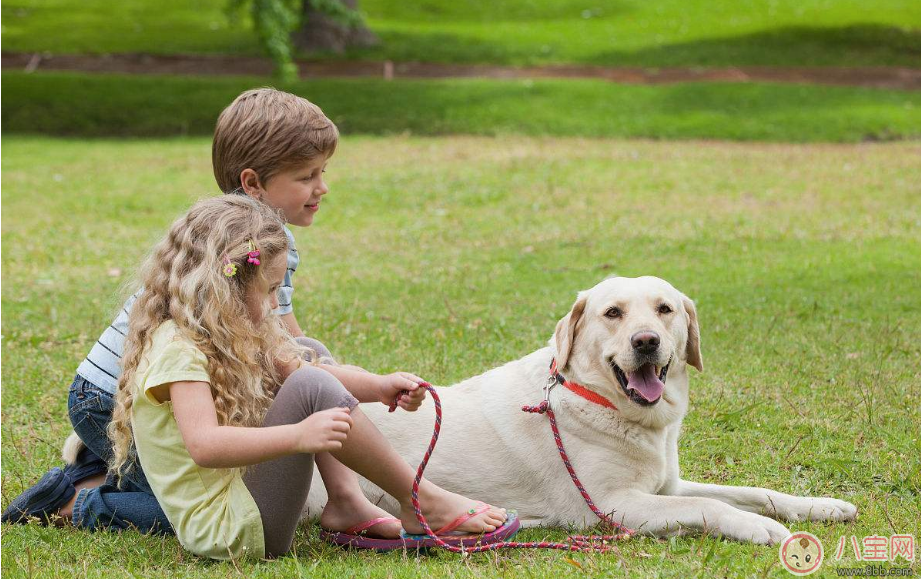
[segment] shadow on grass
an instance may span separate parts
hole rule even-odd
[[[419,81],[345,80],[326,79],[278,86],[316,101],[345,133],[389,134],[407,132],[423,135],[466,134],[493,135],[501,134],[788,141],[834,141],[889,140],[919,136],[921,124],[921,93],[844,87],[769,84],[695,83],[653,86],[625,85],[589,80],[497,81],[471,79]],[[3,132],[85,136],[135,136],[210,135],[219,111],[243,90],[265,84],[265,79],[133,76],[6,72],[2,74]]]

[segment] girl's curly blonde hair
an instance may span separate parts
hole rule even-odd
[[[135,395],[137,370],[157,328],[168,319],[174,321],[180,335],[194,344],[207,358],[211,389],[220,425],[259,426],[281,382],[275,363],[288,364],[303,354],[303,349],[293,341],[278,316],[266,315],[258,327],[252,323],[245,304],[246,289],[262,277],[266,268],[248,262],[249,240],[261,251],[259,258],[264,265],[288,250],[283,218],[276,210],[244,195],[225,195],[200,201],[173,223],[166,237],[157,244],[142,266],[138,275],[143,289],[130,310],[128,331],[113,416],[107,432],[115,447],[111,469],[121,476],[134,451],[131,424],[131,410]],[[228,261],[237,266],[235,275],[228,277],[223,273]]]

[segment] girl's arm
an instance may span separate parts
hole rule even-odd
[[[414,411],[419,408],[425,396],[425,390],[418,386],[423,380],[417,376],[404,372],[397,372],[386,375],[380,375],[368,372],[361,369],[357,370],[347,367],[322,364],[317,366],[328,372],[338,379],[353,396],[361,402],[380,402],[388,406],[402,391],[408,391],[410,395],[403,395],[397,404],[406,411]]]
[[[185,445],[196,464],[205,468],[225,468],[246,466],[297,453],[314,453],[338,450],[346,439],[352,423],[348,408],[339,408],[316,412],[299,423],[268,427],[236,427],[219,425],[210,386],[207,382],[175,382],[160,387],[154,394],[159,400],[164,393],[164,386],[168,386],[168,394],[172,402],[172,409]]]
[[[411,412],[417,410],[421,405],[425,397],[426,391],[418,386],[423,380],[417,376],[406,372],[397,372],[386,375],[380,375],[369,372],[361,368],[340,365],[318,364],[317,367],[328,372],[338,379],[353,396],[360,402],[380,402],[388,406],[399,395],[398,406],[403,409]],[[276,367],[282,379],[286,380],[290,374],[308,362],[300,359],[296,359],[286,364],[276,360]],[[405,391],[410,393],[407,395],[400,395]]]
[[[379,401],[380,397],[382,381],[382,376],[368,372],[363,372],[342,366],[331,365],[327,364],[319,364],[318,367],[328,372],[338,379],[352,395],[362,403]]]

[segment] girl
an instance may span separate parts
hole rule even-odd
[[[91,530],[114,530],[135,529],[141,532],[172,532],[171,524],[157,502],[142,470],[136,462],[126,466],[118,486],[106,470],[112,458],[112,445],[106,431],[114,410],[130,311],[138,294],[129,297],[79,366],[69,390],[68,411],[74,430],[64,449],[65,466],[52,468],[37,482],[14,499],[0,516],[1,522],[53,521]],[[289,226],[306,227],[312,225],[322,199],[330,191],[323,177],[326,165],[338,146],[338,128],[317,106],[299,96],[267,88],[242,92],[221,114],[216,124],[212,148],[212,166],[220,191],[246,194],[279,210]],[[397,539],[402,531],[399,522],[364,497],[353,472],[336,461],[323,461],[320,467],[329,499],[319,519],[324,530],[336,533],[364,527],[365,534],[383,539]],[[287,273],[279,291],[278,315],[293,336],[335,365],[332,356],[321,342],[304,337],[293,310],[294,276],[300,262],[293,235],[288,228]]]
[[[287,244],[283,219],[270,207],[244,196],[229,195],[201,201],[175,223],[142,267],[144,291],[131,309],[124,359],[109,436],[114,442],[113,471],[123,473],[135,448],[150,486],[183,546],[195,554],[220,559],[244,556],[277,556],[288,552],[310,485],[314,462],[338,461],[374,482],[401,502],[400,522],[407,533],[422,532],[412,507],[410,494],[414,474],[357,406],[360,401],[389,403],[404,390],[411,392],[400,399],[400,407],[413,412],[425,397],[418,378],[405,372],[382,376],[344,367],[304,362],[305,349],[294,342],[273,309],[278,308],[277,291],[285,276]],[[491,534],[508,521],[506,511],[446,491],[424,480],[418,493],[422,509],[432,528]]]

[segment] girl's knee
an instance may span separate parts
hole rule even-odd
[[[299,337],[294,339],[298,344],[311,350],[308,354],[307,359],[314,362],[321,362],[325,361],[332,362],[334,361],[331,353],[323,343],[315,339],[307,337]]]
[[[284,394],[286,396],[295,395],[311,413],[332,408],[341,407],[353,408],[359,403],[348,391],[337,378],[328,372],[316,367],[304,366],[291,374],[282,386],[276,399]]]

